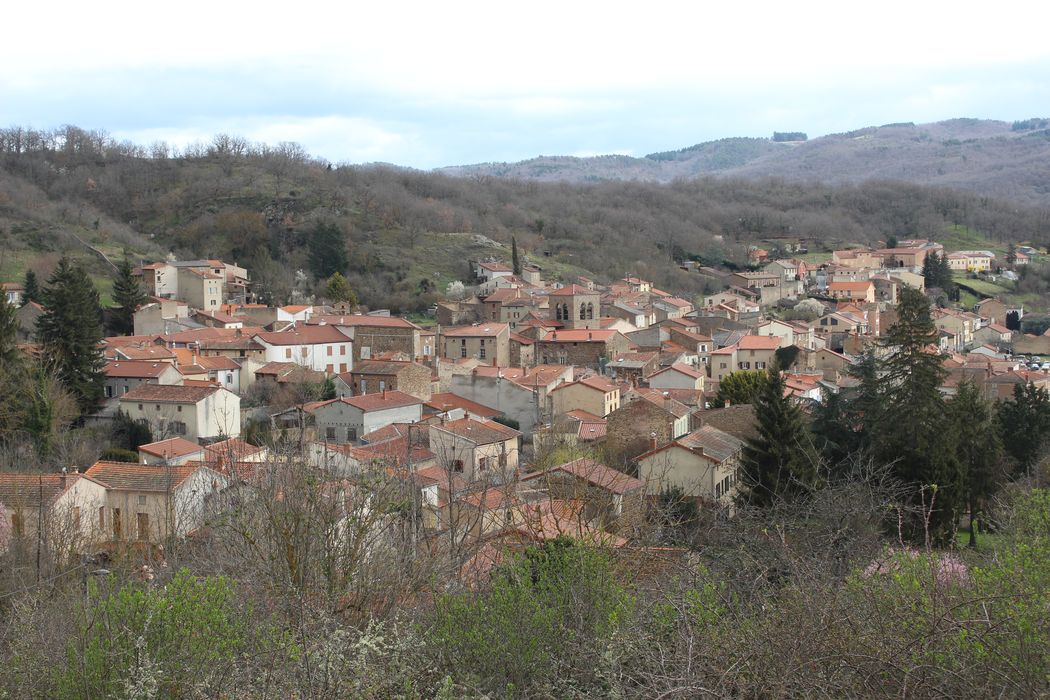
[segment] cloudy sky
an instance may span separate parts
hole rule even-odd
[[[878,3],[800,2],[671,3],[557,2],[417,2],[367,3],[186,1],[165,6],[140,2],[44,2],[5,7],[0,56],[0,123],[42,127],[76,124],[142,143],[162,140],[180,146],[224,132],[271,143],[296,140],[313,154],[337,162],[383,161],[421,168],[489,161],[513,161],[540,155],[644,154],[729,136],[769,136],[774,131],[806,131],[811,136],[897,121],[925,122],[961,116],[1009,120],[1050,115],[1050,43],[1046,40],[1050,3],[1017,1],[997,10],[974,3],[884,0]]]

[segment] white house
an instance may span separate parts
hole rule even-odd
[[[400,391],[385,391],[379,393],[333,399],[312,408],[318,436],[328,442],[356,442],[369,433],[394,423],[408,423],[419,422],[422,417],[422,400]]]
[[[685,364],[675,363],[668,367],[657,371],[648,378],[649,388],[660,390],[681,389],[701,392],[704,388],[705,373]]]
[[[261,332],[252,337],[264,348],[265,362],[293,362],[307,368],[332,375],[352,370],[352,339],[332,325],[303,325],[281,332]]]
[[[142,384],[120,397],[120,408],[133,420],[144,420],[148,422],[155,437],[182,436],[192,441],[209,440],[239,436],[241,427],[240,400],[238,396],[221,387],[213,385],[178,386]]]

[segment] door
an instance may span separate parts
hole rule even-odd
[[[149,517],[148,513],[141,513],[137,513],[137,539],[144,542],[149,540]]]
[[[120,540],[122,537],[122,521],[121,510],[118,508],[113,508],[113,534],[114,540]]]

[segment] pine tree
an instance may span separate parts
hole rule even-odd
[[[24,289],[22,301],[22,305],[26,305],[30,302],[40,303],[40,290],[38,280],[36,274],[33,270],[27,270],[25,276],[23,285]]]
[[[22,356],[17,347],[17,340],[18,322],[16,314],[16,308],[0,298],[0,369],[6,370],[21,365]]]
[[[882,364],[883,399],[881,409],[870,426],[871,453],[882,462],[892,465],[896,476],[908,490],[908,504],[913,506],[908,525],[910,536],[924,536],[922,529],[925,515],[917,512],[924,503],[928,509],[932,496],[934,504],[928,515],[932,535],[943,540],[952,534],[962,497],[961,472],[955,455],[952,428],[940,387],[947,374],[936,348],[938,333],[931,316],[929,303],[923,293],[911,287],[905,287],[897,307],[898,321],[888,329],[883,345],[891,354]]]
[[[308,248],[308,263],[311,270],[318,279],[327,279],[337,272],[344,273],[349,266],[349,258],[346,245],[346,238],[341,230],[334,224],[322,222],[316,226],[309,239]]]
[[[512,270],[514,275],[519,276],[522,274],[522,265],[519,256],[518,248],[516,242],[516,238],[512,236]]]
[[[43,314],[37,320],[37,334],[46,358],[55,368],[60,379],[75,397],[82,412],[93,411],[103,394],[104,376],[102,371],[104,360],[99,344],[103,337],[98,293],[84,269],[63,256],[42,293]]]
[[[996,477],[1002,453],[1002,447],[991,407],[981,395],[977,386],[969,380],[960,385],[956,395],[949,403],[949,409],[955,425],[956,445],[956,455],[962,471],[966,505],[969,512],[970,528],[969,546],[975,547],[981,507],[994,492]]]
[[[755,399],[754,408],[758,435],[746,440],[741,457],[741,502],[756,507],[768,507],[782,499],[791,499],[806,493],[817,483],[818,459],[801,410],[791,397],[785,395],[785,383],[779,368],[775,366],[770,370]]]
[[[1038,387],[1031,383],[1015,385],[1012,400],[1001,403],[998,407],[997,416],[1000,437],[1006,452],[1012,459],[1015,466],[1014,470],[1017,475],[1029,475],[1032,469],[1043,456],[1050,429],[1050,394],[1046,389]]]
[[[117,275],[113,284],[113,297],[115,305],[112,309],[112,330],[119,335],[131,335],[134,331],[134,314],[138,309],[148,298],[134,272],[130,261],[126,255],[118,266]]]

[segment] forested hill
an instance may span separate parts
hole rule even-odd
[[[729,138],[638,158],[625,156],[573,157],[540,157],[516,163],[490,163],[444,168],[443,172],[459,176],[487,175],[552,181],[587,182],[624,179],[664,182],[703,175],[720,175],[752,179],[773,176],[835,184],[884,179],[963,189],[1032,204],[1050,205],[1050,120],[1037,118],[1012,123],[992,120],[957,119],[927,124],[900,123],[868,128],[803,141],[779,142],[762,138]]]
[[[1045,210],[949,190],[886,182],[833,186],[769,179],[702,178],[665,184],[618,181],[571,185],[498,178],[466,178],[387,167],[338,166],[310,156],[296,145],[258,146],[226,135],[176,154],[161,143],[148,147],[116,142],[102,133],[69,127],[48,132],[0,129],[0,280],[18,280],[29,266],[46,275],[62,252],[75,252],[93,263],[102,294],[111,272],[88,245],[116,258],[127,248],[134,257],[153,259],[171,252],[182,258],[216,257],[248,264],[254,280],[278,303],[288,298],[294,285],[308,290],[322,271],[309,249],[321,225],[345,235],[347,256],[336,263],[346,271],[365,303],[401,311],[419,310],[434,302],[452,280],[467,280],[469,259],[508,258],[511,238],[553,278],[586,271],[605,281],[633,272],[681,294],[699,294],[712,281],[676,268],[675,259],[695,257],[708,264],[744,265],[748,244],[787,237],[804,239],[812,251],[912,237],[942,238],[962,232],[983,242],[1028,241],[1044,246],[1050,239],[1050,216]]]

